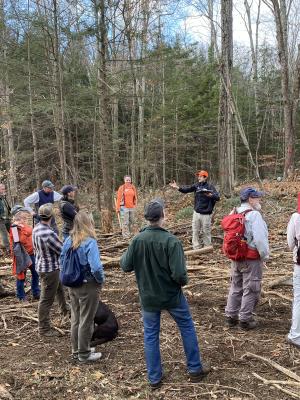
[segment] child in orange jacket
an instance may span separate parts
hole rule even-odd
[[[39,278],[38,274],[35,269],[35,259],[33,250],[32,235],[32,227],[28,223],[28,218],[30,215],[27,209],[24,207],[18,205],[13,207],[11,212],[13,216],[13,222],[10,229],[10,242],[11,250],[13,258],[12,273],[16,276],[16,284],[17,298],[21,301],[26,301],[26,296],[24,286],[26,275],[27,269],[29,268],[31,272],[31,288],[32,294],[34,299],[39,299],[40,293],[39,282]],[[14,253],[14,244],[18,242],[22,245],[24,249],[28,254],[31,260],[31,265],[26,266],[21,272],[17,273],[17,266],[16,257]]]

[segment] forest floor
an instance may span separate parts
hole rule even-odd
[[[229,284],[229,263],[220,252],[222,234],[219,223],[222,216],[230,211],[237,200],[223,200],[217,204],[213,230],[214,251],[197,258],[187,259],[187,265],[195,271],[189,272],[189,284],[184,290],[190,304],[198,335],[203,360],[211,363],[212,371],[201,383],[193,384],[188,380],[181,340],[176,326],[166,312],[162,314],[161,347],[165,373],[164,383],[159,390],[153,392],[148,388],[143,351],[143,333],[138,295],[133,274],[124,275],[116,264],[106,267],[106,282],[100,297],[113,309],[119,321],[120,328],[119,336],[113,341],[97,347],[103,354],[103,359],[93,365],[77,365],[70,361],[70,338],[68,325],[61,325],[61,318],[55,305],[52,316],[53,324],[62,330],[62,337],[43,340],[39,339],[36,320],[38,303],[30,300],[27,304],[20,304],[14,297],[0,298],[0,399],[9,398],[18,400],[45,399],[95,400],[138,399],[235,399],[300,399],[300,351],[286,343],[285,338],[290,326],[292,290],[291,286],[270,287],[271,282],[286,275],[292,277],[292,257],[286,246],[286,228],[290,215],[296,208],[299,181],[286,182],[263,182],[267,195],[263,202],[263,213],[269,227],[272,256],[264,273],[263,294],[256,311],[259,328],[253,331],[246,332],[236,328],[230,330],[224,326],[224,310]],[[191,249],[191,215],[176,221],[176,216],[185,214],[182,210],[192,205],[192,196],[184,196],[177,192],[169,189],[160,193],[169,204],[167,227],[183,241],[185,249]],[[110,236],[98,235],[103,257],[117,257],[127,248],[118,232]],[[8,273],[9,260],[1,260],[2,280],[9,289],[14,290],[14,280]],[[142,207],[139,211],[139,220],[142,224]]]

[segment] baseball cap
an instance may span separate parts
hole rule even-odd
[[[54,189],[54,184],[49,180],[44,180],[42,183],[42,188],[47,188]]]
[[[202,176],[207,178],[208,176],[208,172],[204,170],[200,170],[198,171],[197,171],[195,175],[198,176]]]
[[[25,207],[19,204],[17,204],[13,206],[11,210],[11,215],[14,216],[18,213],[21,212],[26,212],[30,213],[31,211],[32,210],[28,207]]]
[[[39,207],[38,212],[39,217],[43,220],[43,219],[47,220],[53,216],[53,207],[51,203],[47,203]]]
[[[61,192],[63,195],[67,195],[69,193],[77,190],[77,187],[73,185],[66,185],[62,187]]]
[[[144,215],[145,219],[151,222],[155,222],[159,220],[160,218],[164,216],[163,209],[164,211],[164,201],[161,199],[154,199],[146,205],[144,211]]]
[[[240,191],[240,200],[242,201],[246,201],[250,198],[260,198],[264,196],[264,192],[256,190],[256,189],[252,187],[248,187],[243,189]]]

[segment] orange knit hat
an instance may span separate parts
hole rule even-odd
[[[202,176],[207,178],[208,176],[208,172],[204,170],[200,170],[198,171],[197,171],[195,175],[198,176]]]

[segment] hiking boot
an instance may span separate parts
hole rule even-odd
[[[211,370],[211,366],[207,364],[203,364],[202,367],[201,371],[197,372],[190,372],[189,375],[190,381],[193,383],[197,383],[201,381],[202,381],[203,378],[209,374]]]
[[[239,324],[241,329],[246,330],[250,330],[255,329],[258,325],[258,323],[253,319],[246,321],[240,321]]]
[[[289,338],[287,334],[286,338],[286,342],[291,345],[296,347],[296,348],[300,349],[300,344],[294,342],[290,339]]]
[[[47,337],[45,338],[51,337],[55,337],[59,336],[59,333],[57,331],[53,330],[48,330],[50,331],[40,332],[39,331],[39,335],[42,337]]]
[[[225,325],[230,328],[231,328],[237,325],[238,323],[239,322],[237,317],[233,318],[235,317],[226,317],[225,321]]]
[[[155,383],[149,383],[151,390],[155,390],[159,389],[162,385],[162,378],[159,382]]]
[[[39,301],[40,299],[40,294],[36,294],[38,295],[33,295],[32,299],[35,301]]]
[[[78,355],[78,360],[79,362],[84,364],[85,363],[91,363],[96,362],[101,359],[102,355],[102,353],[100,352],[96,353],[92,353],[92,351],[87,358],[82,358],[79,356]]]

